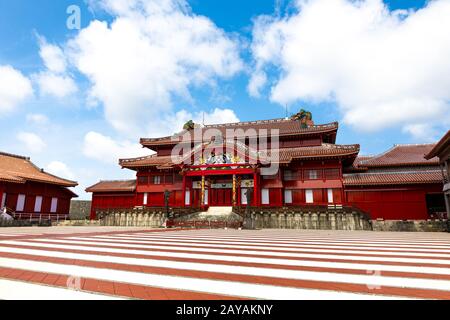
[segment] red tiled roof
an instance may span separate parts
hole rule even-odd
[[[135,191],[136,187],[136,180],[117,180],[115,181],[101,181],[98,183],[86,189],[86,192],[131,192]]]
[[[163,166],[170,166],[174,164],[171,156],[162,156],[152,155],[150,156],[137,158],[127,159],[123,159],[119,160],[120,165],[124,168],[136,168],[140,167]]]
[[[416,184],[442,183],[442,174],[440,170],[424,170],[422,171],[396,172],[357,173],[349,174],[344,174],[344,185],[349,186],[374,185],[393,185]]]
[[[64,179],[50,174],[39,168],[32,163],[29,158],[21,156],[0,152],[0,181],[15,183],[25,183],[28,181],[32,181],[45,183],[68,187],[74,187],[78,185],[77,182]]]
[[[272,119],[274,120],[269,120],[245,122],[231,123],[227,124],[209,125],[201,128],[201,133],[208,129],[216,129],[220,131],[225,138],[226,134],[226,129],[243,129],[241,130],[255,129],[256,131],[265,129],[269,130],[274,129],[278,129],[281,136],[294,135],[302,134],[303,135],[323,133],[333,132],[338,130],[338,124],[337,122],[321,125],[314,125],[307,128],[302,128],[300,122],[289,119]],[[171,136],[158,138],[145,138],[141,139],[141,144],[144,146],[153,146],[165,144],[176,144],[181,141],[181,139],[186,131]]]
[[[450,148],[450,129],[444,136],[434,147],[425,157],[427,159],[431,159],[435,157],[438,157],[446,148]]]
[[[355,156],[357,155],[360,149],[360,145],[345,145],[323,144],[319,146],[276,149],[279,153],[279,159],[274,159],[274,163],[289,163],[296,159],[311,159],[336,157]],[[124,159],[120,160],[120,165],[125,168],[134,168],[155,166],[158,167],[167,167],[174,164],[172,160],[171,156],[160,156],[152,155],[152,156],[130,159]],[[262,151],[260,155],[266,159],[266,155],[270,157],[272,153],[268,152]]]
[[[279,149],[279,163],[289,163],[294,160],[299,159],[324,158],[337,157],[351,156],[355,156],[359,153],[360,149],[360,145],[343,145],[327,144],[323,144],[320,146],[305,147],[287,148]]]
[[[380,155],[372,157],[369,159],[360,161],[358,164],[359,167],[378,167],[407,166],[430,165],[435,165],[439,162],[437,158],[433,158],[430,160],[425,159],[425,155],[433,148],[435,144],[419,144],[415,145],[396,145],[392,148],[386,152]]]

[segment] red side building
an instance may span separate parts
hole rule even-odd
[[[32,163],[29,158],[21,156],[0,152],[0,208],[8,208],[10,212],[14,212],[17,216],[42,215],[68,215],[70,208],[70,201],[73,198],[78,196],[68,188],[77,186],[77,182],[66,180],[50,174],[39,168]]]
[[[450,216],[450,129],[444,136],[425,157],[427,159],[432,159],[438,157],[442,173],[443,189],[446,206],[447,211],[447,215]]]
[[[434,218],[442,218],[445,213],[445,204],[442,189],[442,178],[438,158],[425,159],[424,157],[436,144],[422,144],[420,145],[397,145],[383,154],[371,157],[359,157],[351,168],[347,168],[344,177],[344,182],[346,197],[346,203],[359,208],[370,215],[372,219],[399,220],[426,220]]]
[[[423,156],[432,146],[396,147],[389,152],[378,157],[358,158],[360,145],[336,145],[338,123],[316,125],[310,120],[292,118],[202,126],[192,126],[173,136],[140,140],[142,146],[149,149],[155,153],[146,157],[119,160],[120,167],[136,171],[136,181],[103,181],[86,190],[93,193],[92,218],[96,219],[96,210],[102,209],[164,206],[164,192],[170,191],[169,205],[174,208],[191,207],[203,210],[209,207],[238,206],[270,207],[348,205],[357,207],[371,214],[373,218],[398,219],[428,219],[431,207],[428,202],[435,206],[434,194],[442,190],[441,180],[436,177],[438,162],[434,159],[427,161]],[[392,206],[380,206],[379,202],[395,197]],[[262,133],[266,132],[270,135],[267,141]],[[398,156],[392,158],[392,152]],[[276,170],[268,170],[275,166]],[[384,159],[392,160],[385,163]]]

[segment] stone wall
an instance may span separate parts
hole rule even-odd
[[[372,230],[371,222],[357,212],[348,213],[340,212],[324,212],[320,213],[312,212],[288,212],[284,213],[258,212],[254,211],[246,215],[244,219],[244,228],[249,229],[297,229],[320,230]]]
[[[91,201],[76,200],[72,200],[71,202],[70,209],[70,213],[69,215],[71,220],[80,220],[89,219],[90,217],[91,205]]]
[[[137,208],[133,209],[121,209],[101,210],[97,211],[97,217],[99,217],[100,225],[105,226],[117,226],[140,227],[149,227],[153,228],[164,227],[166,220],[166,210],[163,208]],[[192,209],[187,208],[185,209],[172,209],[171,212],[174,216],[180,216],[193,213]]]
[[[387,220],[378,219],[380,220],[373,220],[372,223],[374,231],[389,231],[412,232],[450,232],[450,221],[446,220],[431,220],[409,221]]]
[[[337,210],[302,210],[298,208],[269,208],[265,209],[259,208],[252,208],[247,211],[236,209],[237,214],[225,217],[204,218],[194,209],[173,209],[172,213],[175,221],[182,222],[191,221],[226,221],[230,222],[242,220],[244,228],[249,229],[293,229],[316,230],[345,230],[388,231],[431,232],[445,232],[450,231],[450,222],[446,220],[422,221],[398,221],[372,220],[363,213],[347,209]],[[121,209],[98,211],[96,215],[100,218],[97,224],[104,226],[150,227],[152,228],[165,227],[166,213],[164,208],[141,208],[139,209]]]

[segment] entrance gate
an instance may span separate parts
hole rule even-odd
[[[225,207],[231,207],[232,205],[232,189],[211,189],[210,192],[210,206]]]

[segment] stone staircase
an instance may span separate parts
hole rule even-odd
[[[211,222],[242,222],[243,218],[240,215],[233,213],[233,207],[210,207],[206,212],[200,212],[184,216],[174,219],[178,222],[196,221]]]

